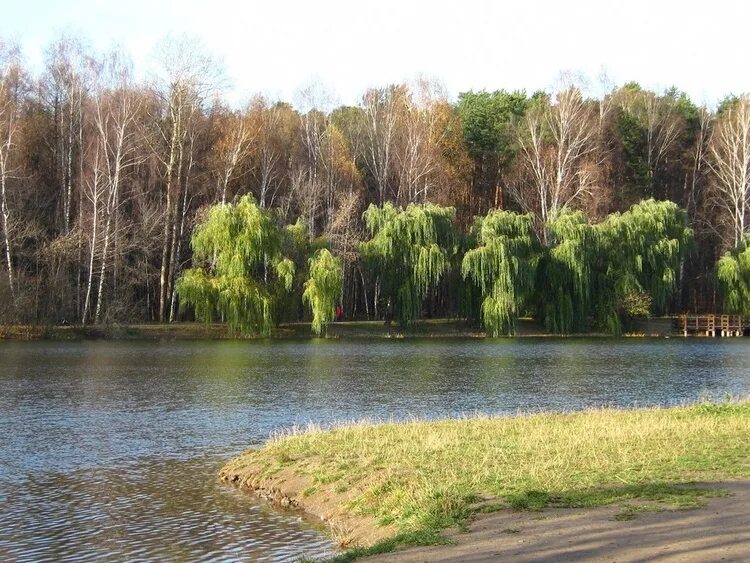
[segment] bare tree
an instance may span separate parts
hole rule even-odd
[[[363,108],[365,113],[363,159],[368,170],[374,181],[377,194],[377,203],[382,205],[386,200],[392,187],[394,151],[400,112],[404,105],[404,100],[409,94],[404,86],[391,86],[384,89],[375,89],[367,91],[363,99]]]
[[[446,102],[444,93],[437,84],[421,79],[416,84],[415,92],[406,98],[399,128],[399,141],[396,152],[396,160],[398,168],[398,185],[396,195],[396,201],[404,200],[408,203],[426,201],[437,183],[436,172],[439,168],[441,159],[439,148],[446,131],[441,122],[441,105]]]
[[[709,147],[710,157],[708,163],[713,175],[711,203],[719,212],[726,227],[719,233],[727,246],[738,246],[748,229],[748,216],[750,209],[750,96],[741,96],[718,121],[711,136]]]
[[[16,46],[0,43],[0,217],[2,221],[4,256],[11,296],[15,295],[14,277],[10,229],[10,214],[8,193],[9,189],[9,182],[15,170],[13,161],[16,156],[16,138],[18,134],[22,100],[21,99],[22,78],[19,60],[19,52]]]
[[[258,115],[259,131],[257,141],[257,149],[254,153],[253,175],[257,183],[258,188],[257,192],[259,205],[264,208],[272,206],[281,192],[288,178],[287,169],[292,159],[290,154],[294,149],[294,139],[298,139],[298,117],[288,104],[276,103],[269,107],[262,98],[257,98],[253,105],[253,113]]]
[[[97,91],[94,97],[94,122],[97,134],[97,150],[100,154],[99,161],[103,163],[101,175],[104,193],[104,218],[103,237],[100,261],[99,281],[94,322],[99,324],[101,316],[105,275],[109,257],[112,232],[120,206],[124,203],[121,194],[121,186],[124,177],[132,167],[137,164],[136,117],[140,111],[140,101],[131,85],[131,74],[128,65],[114,52],[104,63],[102,71],[105,86]]]
[[[324,231],[332,213],[337,180],[336,173],[337,161],[337,153],[341,148],[335,127],[330,123],[330,108],[333,104],[333,96],[319,83],[314,83],[299,91],[297,97],[297,104],[303,111],[300,120],[300,145],[302,150],[299,158],[295,159],[295,165],[304,170],[304,182],[294,184],[298,209],[306,223],[310,240]]]
[[[645,144],[643,157],[646,170],[646,189],[649,196],[655,197],[659,188],[662,187],[664,198],[668,193],[668,186],[657,186],[657,179],[667,158],[676,146],[682,132],[684,124],[676,108],[676,98],[668,93],[660,96],[651,91],[643,90],[639,88],[622,88],[616,96],[620,108],[635,118],[643,130]]]
[[[62,232],[65,236],[70,233],[74,212],[73,205],[75,193],[75,184],[80,175],[83,157],[82,152],[84,120],[84,102],[87,90],[91,87],[90,78],[93,61],[91,56],[87,54],[80,40],[65,36],[48,48],[46,79],[43,84],[43,94],[55,117],[55,132],[52,149],[54,159],[56,163],[56,173],[60,188],[60,210],[62,217]]]
[[[561,210],[587,195],[596,187],[596,162],[598,131],[596,124],[599,117],[596,108],[585,100],[578,88],[570,87],[558,93],[554,104],[545,101],[529,111],[520,128],[518,138],[521,162],[530,180],[530,187],[523,180],[509,187],[514,198],[525,210],[533,212],[537,218],[543,242],[547,245],[548,237],[546,223]]]
[[[711,114],[705,107],[701,107],[698,111],[698,129],[690,152],[691,162],[691,167],[685,181],[685,194],[684,198],[685,204],[689,217],[695,217],[698,209],[699,203],[702,193],[702,184],[706,173],[709,148],[709,143],[713,118]]]
[[[161,263],[159,281],[158,318],[162,322],[167,321],[176,261],[180,192],[182,188],[184,166],[193,159],[191,154],[186,154],[194,145],[190,140],[190,130],[194,127],[206,100],[215,90],[220,80],[220,68],[216,61],[202,51],[193,37],[167,38],[161,46],[160,60],[161,66],[160,71],[154,81],[153,92],[159,103],[156,107],[162,112],[152,117],[156,127],[155,139],[151,140],[153,152],[161,163],[164,180],[164,218]]]
[[[674,109],[674,99],[669,96],[658,97],[649,91],[645,96],[644,104],[645,108],[647,147],[647,165],[651,192],[655,192],[655,177],[666,156],[672,148],[682,131],[680,120]]]
[[[81,322],[84,326],[87,322],[91,304],[91,298],[94,281],[95,263],[96,255],[99,244],[99,228],[101,208],[105,193],[105,187],[103,183],[103,153],[102,148],[95,140],[95,148],[92,152],[91,170],[84,183],[83,191],[91,206],[90,220],[91,224],[89,231],[88,273]],[[83,217],[83,209],[80,216]]]
[[[218,138],[213,147],[214,173],[217,183],[217,191],[220,195],[221,204],[226,204],[228,186],[233,179],[238,177],[255,147],[255,142],[259,134],[259,124],[255,122],[252,110],[249,106],[242,112],[237,111],[225,113],[218,117]]]

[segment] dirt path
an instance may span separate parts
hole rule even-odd
[[[581,510],[573,509],[549,509],[542,512],[500,512],[479,517],[470,526],[470,532],[450,534],[456,545],[415,548],[369,560],[398,563],[415,562],[470,562],[511,561],[515,562],[580,561],[630,562],[661,561],[697,562],[720,561],[750,562],[750,481],[724,483],[720,487],[732,491],[730,496],[709,499],[707,506],[698,509],[660,512],[638,512],[633,520],[623,520],[623,507],[615,506]]]

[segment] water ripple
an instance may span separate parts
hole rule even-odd
[[[747,339],[699,340],[566,340],[339,342],[56,343],[0,343],[0,561],[217,561],[286,561],[332,554],[334,547],[318,524],[303,519],[299,513],[279,511],[216,480],[220,465],[250,445],[261,443],[270,432],[297,424],[367,418],[441,417],[473,412],[512,413],[521,410],[577,409],[597,405],[670,404],[693,400],[702,395],[750,395],[750,343]]]

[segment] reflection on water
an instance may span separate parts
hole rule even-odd
[[[0,343],[0,560],[216,560],[290,560],[328,555],[334,547],[318,527],[295,514],[279,512],[217,481],[216,475],[221,464],[250,445],[260,444],[272,430],[297,424],[367,418],[441,417],[473,412],[512,413],[522,410],[578,409],[594,405],[672,404],[695,399],[701,395],[750,394],[750,343],[747,339],[701,340],[564,340],[440,340],[351,342],[57,343]]]

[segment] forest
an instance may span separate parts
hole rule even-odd
[[[750,312],[750,96],[730,94],[713,108],[698,105],[676,87],[657,93],[632,82],[618,86],[606,83],[598,96],[583,78],[564,74],[551,91],[465,91],[453,100],[438,82],[423,79],[366,90],[356,106],[338,106],[316,84],[301,90],[294,104],[255,96],[239,108],[227,102],[216,61],[186,40],[167,42],[160,51],[157,71],[137,81],[125,52],[95,53],[77,38],[64,36],[49,45],[41,72],[31,73],[16,45],[0,42],[0,324],[92,324],[224,320],[233,331],[267,334],[275,323],[305,319],[320,334],[339,308],[346,319],[377,319],[407,325],[418,318],[466,318],[494,334],[513,334],[517,318],[531,315],[556,334],[592,330],[620,333],[632,318],[688,312]]]

